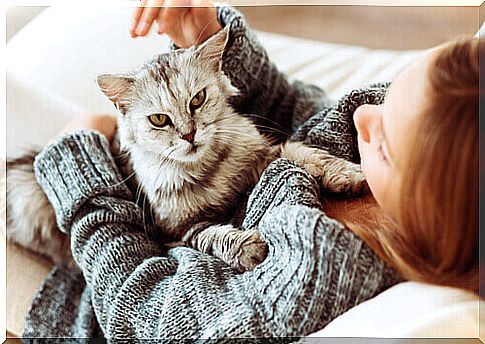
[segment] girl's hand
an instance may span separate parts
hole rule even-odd
[[[98,132],[102,134],[111,142],[116,132],[117,126],[117,122],[115,117],[111,115],[103,114],[99,114],[95,115],[86,115],[80,116],[70,121],[60,132],[58,136],[68,133],[72,132],[78,129],[84,129],[93,130]],[[50,142],[54,142],[53,138]]]
[[[141,0],[139,6],[135,11],[130,31],[132,37],[145,36],[149,31],[155,21],[158,27],[158,34],[167,33],[177,47],[186,48],[203,42],[222,28],[217,19],[216,10],[213,5],[213,0]]]

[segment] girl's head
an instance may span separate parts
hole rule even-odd
[[[395,228],[386,227],[376,233],[376,238],[389,260],[408,278],[420,281],[460,287],[478,291],[478,185],[479,155],[478,151],[479,51],[485,52],[485,46],[476,39],[466,39],[441,46],[409,65],[392,83],[382,106],[365,105],[358,108],[353,116],[357,130],[362,167],[374,196],[381,207],[396,223]]]

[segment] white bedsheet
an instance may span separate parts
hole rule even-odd
[[[141,64],[150,57],[166,49],[168,39],[154,34],[144,39],[131,39],[127,33],[132,9],[100,7],[93,11],[91,7],[75,9],[59,7],[45,10],[11,39],[6,50],[7,90],[7,156],[13,156],[32,144],[45,144],[72,116],[84,113],[113,113],[113,107],[96,87],[95,79],[98,74],[127,71]],[[478,337],[478,312],[479,302],[476,296],[451,288],[443,288],[410,282],[400,284],[351,310],[335,320],[315,335],[319,336],[426,337]],[[278,66],[291,77],[313,83],[323,88],[333,97],[339,97],[354,88],[378,81],[389,81],[408,63],[423,51],[392,51],[323,43],[260,32],[259,37]]]

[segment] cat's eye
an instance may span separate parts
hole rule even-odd
[[[157,128],[161,128],[171,124],[171,120],[169,116],[164,114],[153,114],[149,116],[148,115],[148,120],[153,126]]]
[[[204,102],[206,97],[206,93],[205,88],[204,88],[195,95],[190,102],[190,107],[193,111],[194,110],[200,107]]]

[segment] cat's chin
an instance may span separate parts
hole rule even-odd
[[[173,159],[182,162],[195,162],[201,159],[204,150],[202,146],[198,145],[193,145],[191,146],[190,146],[185,149],[179,151],[178,154],[172,156]]]

